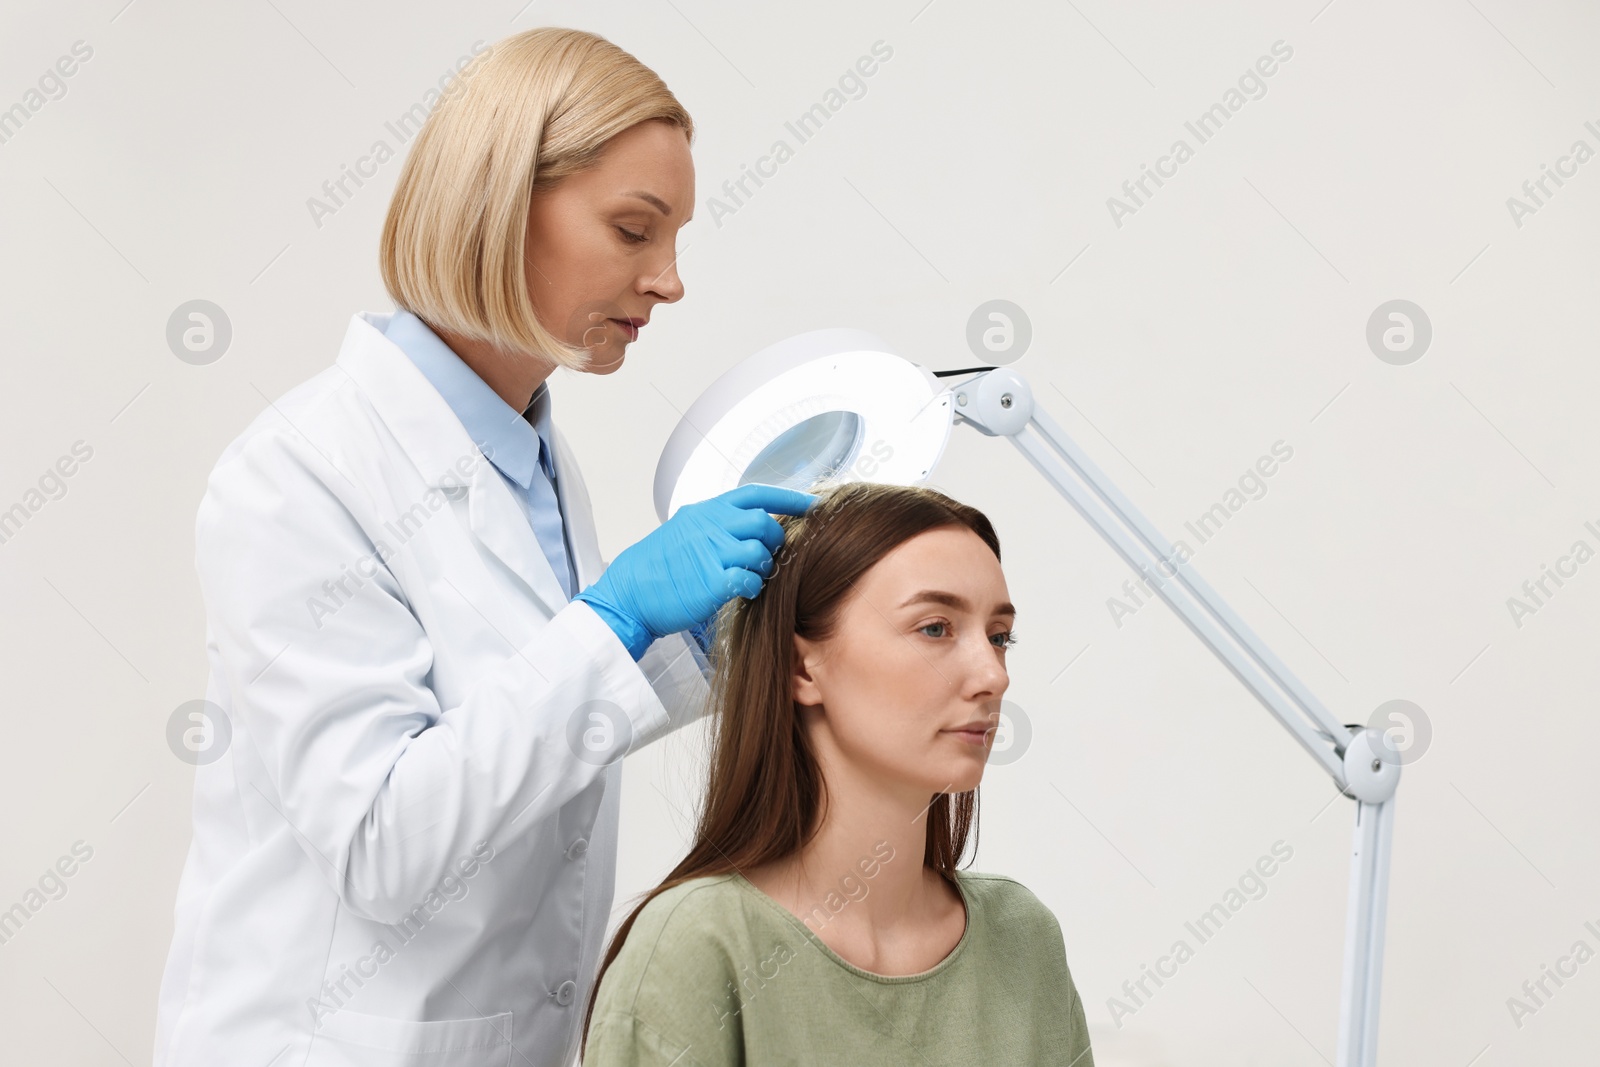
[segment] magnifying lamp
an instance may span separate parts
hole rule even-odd
[[[926,479],[940,459],[952,425],[950,398],[932,373],[892,353],[886,344],[867,332],[849,329],[823,329],[777,342],[739,363],[710,385],[688,410],[664,447],[653,486],[657,514],[663,522],[681,505],[706,499],[751,481],[808,491],[835,481],[857,479],[907,485]]]
[[[853,329],[825,329],[787,338],[748,357],[711,384],[684,415],[663,450],[654,481],[655,508],[663,522],[678,508],[753,481],[814,492],[836,482],[858,480],[907,485],[926,480],[935,471],[955,424],[969,425],[986,436],[1005,436],[1172,608],[1355,803],[1340,1016],[1337,1067],[1374,1067],[1385,917],[1400,756],[1388,739],[1376,729],[1340,723],[1046,413],[1035,405],[1029,382],[1008,366],[933,372],[896,354],[877,336]]]

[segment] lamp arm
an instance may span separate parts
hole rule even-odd
[[[1347,790],[1342,755],[1354,730],[1341,724],[1223,600],[1176,549],[1045,412],[1035,407],[1028,382],[1010,368],[997,368],[953,388],[953,409],[959,422],[967,422],[988,436],[1006,436],[1132,568],[1141,573],[1162,597],[1330,775],[1342,791]]]

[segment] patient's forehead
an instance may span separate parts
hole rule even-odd
[[[973,603],[977,610],[987,610],[995,603],[1006,599],[1006,587],[1003,573],[993,552],[975,532],[964,526],[948,526],[925,531],[894,547],[865,572],[857,582],[855,591],[879,607],[897,608],[904,599],[923,589],[933,589],[957,593]]]

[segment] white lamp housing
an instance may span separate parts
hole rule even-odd
[[[949,391],[930,371],[892,352],[880,338],[860,330],[832,327],[790,337],[745,358],[711,384],[686,412],[663,449],[654,481],[654,503],[661,522],[679,508],[754,481],[811,492],[833,483],[860,480],[906,485],[922,481],[938,466],[954,420]]]

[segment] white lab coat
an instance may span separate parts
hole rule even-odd
[[[353,315],[337,363],[275,401],[225,451],[212,471],[196,522],[196,562],[207,613],[209,699],[225,711],[232,737],[223,756],[196,769],[193,837],[177,895],[174,936],[160,990],[154,1062],[159,1067],[386,1065],[558,1067],[571,1061],[613,900],[621,759],[580,758],[577,736],[603,746],[607,709],[631,752],[706,712],[706,662],[686,633],[657,640],[639,663],[588,604],[568,601],[517,500],[430,382],[383,333],[388,314]],[[557,484],[581,589],[603,572],[587,489],[559,429],[553,433]]]

